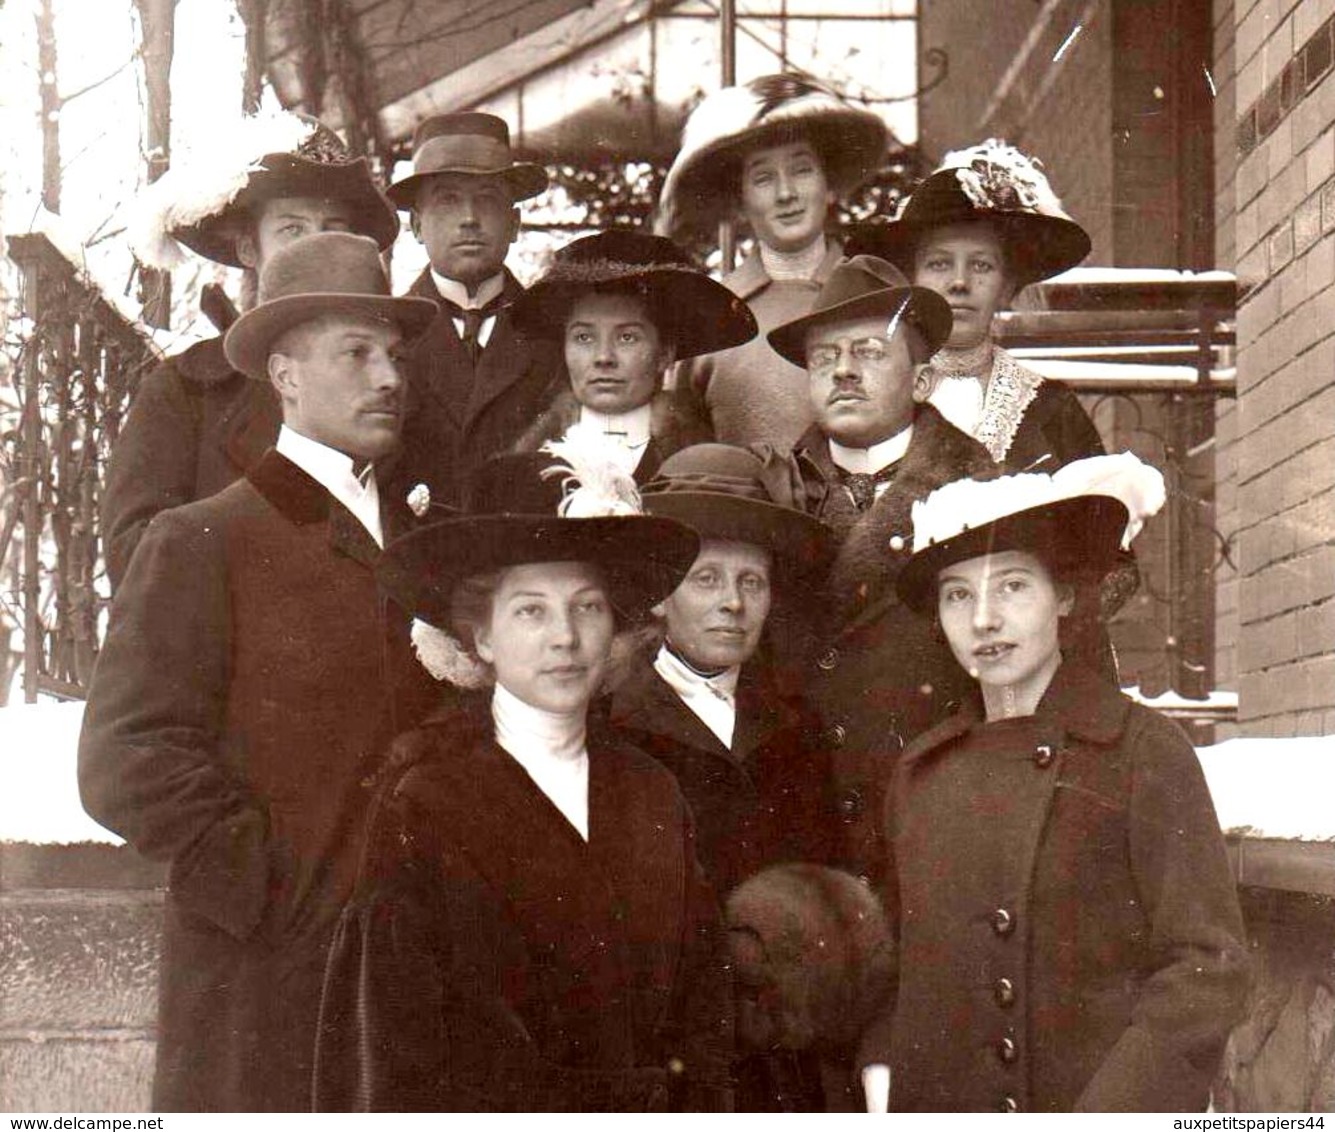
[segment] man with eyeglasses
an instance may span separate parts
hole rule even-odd
[[[831,752],[834,802],[843,825],[840,865],[874,882],[879,880],[879,814],[892,763],[907,742],[959,705],[971,683],[930,628],[898,603],[894,580],[912,551],[911,505],[948,481],[997,474],[986,448],[947,422],[925,399],[915,373],[950,335],[951,309],[937,293],[910,284],[896,267],[875,257],[859,256],[839,263],[825,283],[810,314],[776,328],[767,337],[775,352],[807,370],[815,424],[800,438],[794,452],[810,494],[824,496],[817,515],[837,531],[842,543],[829,581],[823,639],[803,653],[810,667],[797,674],[821,717],[820,743]]]

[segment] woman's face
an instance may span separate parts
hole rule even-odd
[[[626,413],[647,404],[656,392],[664,372],[673,362],[672,350],[663,343],[659,331],[649,315],[645,301],[632,295],[611,293],[582,295],[572,306],[565,325],[564,355],[574,394],[580,404],[606,414]]]
[[[977,222],[942,226],[927,233],[915,250],[913,284],[934,290],[950,304],[954,317],[948,347],[968,348],[980,345],[989,335],[994,314],[1009,303],[1014,293],[1014,286],[1007,267],[1002,246],[989,222]]]
[[[1026,551],[1004,551],[954,564],[941,571],[938,581],[938,608],[941,625],[957,662],[979,681],[986,701],[989,691],[1011,690],[1018,701],[1037,703],[1060,662],[1059,619],[1070,612],[1074,598],[1068,587],[1056,585],[1041,560]]]
[[[742,161],[741,210],[758,241],[776,250],[791,253],[804,250],[822,235],[827,212],[834,202],[820,158],[810,143],[801,141],[755,150]]]
[[[530,706],[555,713],[567,714],[584,710],[602,682],[614,633],[614,614],[599,570],[583,562],[557,562],[515,566],[504,571],[492,601],[490,620],[474,633],[477,654],[494,668],[497,682]]]
[[[666,623],[668,639],[681,656],[694,667],[707,673],[747,662],[757,649],[771,605],[771,557],[767,550],[751,543],[706,538],[687,576],[660,608]]]

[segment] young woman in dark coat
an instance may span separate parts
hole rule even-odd
[[[1033,475],[947,485],[914,509],[914,556],[897,581],[902,600],[927,618],[935,615],[957,661],[978,681],[982,702],[922,734],[901,758],[886,811],[890,916],[898,937],[898,978],[891,1006],[863,1042],[870,1103],[900,1110],[1177,1111],[1204,1110],[1228,1033],[1243,1012],[1249,981],[1247,951],[1235,888],[1214,810],[1194,750],[1175,725],[1123,696],[1065,654],[1125,541],[1163,504],[1163,477],[1128,454],[1077,461],[1053,476]]]
[[[731,1004],[716,903],[696,861],[689,813],[669,772],[622,740],[586,729],[586,707],[606,675],[617,622],[640,616],[672,590],[699,548],[693,532],[674,521],[630,513],[637,497],[627,477],[579,463],[561,465],[544,455],[501,457],[482,467],[471,492],[469,515],[428,526],[390,546],[382,576],[389,589],[431,627],[417,633],[424,663],[457,683],[494,682],[489,701],[443,711],[397,741],[372,815],[359,892],[344,915],[328,967],[317,1055],[315,1102],[323,1110],[641,1111],[730,1108]]]

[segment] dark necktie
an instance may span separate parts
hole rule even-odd
[[[461,340],[475,367],[482,351],[482,345],[479,340],[479,333],[483,322],[487,315],[482,308],[466,308],[461,311],[463,323],[463,329]]]
[[[841,481],[848,490],[855,506],[859,512],[866,512],[876,500],[876,485],[892,482],[897,469],[897,464],[892,464],[872,474],[851,472],[836,466],[836,470]]]

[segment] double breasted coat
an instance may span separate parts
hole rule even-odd
[[[1229,1030],[1244,1012],[1250,970],[1236,891],[1213,807],[1193,748],[1175,725],[1110,688],[1103,678],[1068,662],[1062,664],[1033,717],[983,724],[967,710],[922,735],[900,760],[888,811],[889,882],[887,903],[898,938],[899,971],[894,1005],[866,1037],[863,1060],[892,1064],[892,1107],[900,1110],[1185,1111],[1204,1109]]]
[[[274,444],[283,418],[277,394],[268,382],[256,381],[231,368],[224,356],[221,338],[210,338],[163,362],[142,380],[110,457],[101,512],[108,574],[114,589],[119,585],[146,526],[157,512],[209,497],[239,479]]]
[[[889,486],[865,513],[857,512],[832,463],[826,438],[813,426],[796,449],[802,473],[825,497],[816,514],[841,534],[842,542],[830,577],[826,632],[808,652],[805,689],[819,711],[819,743],[830,751],[832,800],[843,830],[838,865],[874,881],[878,879],[881,805],[895,759],[909,741],[977,692],[930,624],[901,604],[895,590],[895,579],[912,552],[911,505],[938,487],[958,479],[997,474],[985,448],[946,422],[929,404],[917,407],[911,441]]]
[[[496,744],[488,712],[445,712],[399,740],[371,825],[359,892],[343,918],[330,960],[321,1021],[315,1097],[318,1110],[648,1111],[728,1108],[731,1005],[716,902],[693,854],[689,814],[670,775],[651,759],[607,734],[590,732],[587,843],[512,757]]]
[[[401,449],[393,476],[394,489],[401,494],[418,483],[427,483],[436,502],[461,505],[463,486],[472,470],[491,456],[507,452],[552,400],[565,378],[559,342],[518,333],[507,305],[524,293],[521,285],[506,269],[500,306],[491,334],[475,365],[456,329],[449,304],[441,297],[428,269],[419,276],[407,294],[431,299],[442,305],[438,316],[411,348],[405,366],[408,388]]]
[[[213,497],[158,515],[148,527],[113,605],[107,638],[92,679],[79,749],[80,789],[88,812],[147,856],[170,865],[160,975],[158,1055],[153,1104],[158,1110],[307,1111],[320,985],[328,941],[352,884],[372,780],[390,738],[424,712],[433,689],[409,652],[406,620],[378,589],[373,570],[380,549],[358,521],[320,485],[273,450],[241,480]]]

